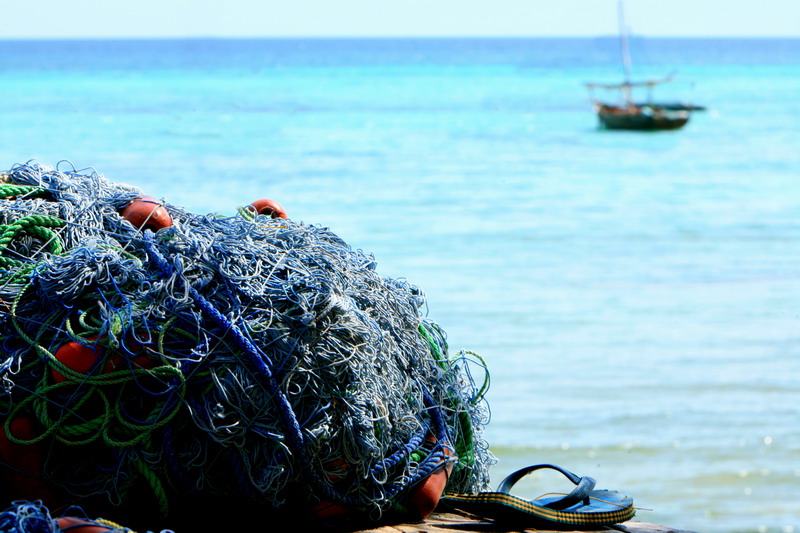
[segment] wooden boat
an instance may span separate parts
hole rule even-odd
[[[604,104],[598,104],[597,109],[598,117],[602,125],[608,129],[649,130],[671,130],[683,127],[689,121],[689,113],[685,111],[669,111],[656,105],[631,106],[621,107]]]
[[[671,75],[659,80],[631,81],[631,61],[622,3],[620,0],[618,9],[620,30],[620,41],[625,78],[623,82],[615,84],[599,83],[586,83],[601,126],[608,129],[641,130],[672,130],[681,128],[689,121],[692,111],[704,110],[704,107],[681,103],[660,103],[653,100],[652,95],[655,86],[673,81]],[[622,97],[622,102],[613,104],[594,99],[594,89],[618,90]],[[648,96],[645,102],[635,102],[633,96],[633,88],[646,88]]]
[[[662,80],[653,80],[641,82],[625,82],[618,84],[608,84],[590,83],[586,85],[591,90],[597,88],[621,90],[625,102],[621,105],[612,104],[593,99],[594,106],[601,125],[608,129],[649,130],[670,130],[682,128],[689,120],[691,112],[703,110],[703,107],[690,104],[654,102],[650,96],[645,102],[634,102],[632,96],[632,87],[646,87],[651,91],[655,85],[669,82],[669,78]]]

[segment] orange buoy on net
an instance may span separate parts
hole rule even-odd
[[[172,219],[163,204],[155,198],[151,196],[144,195],[139,198],[134,200],[126,207],[120,211],[121,216],[140,230],[149,229],[155,232],[162,228],[169,227],[173,225]]]
[[[336,503],[329,500],[324,500],[314,505],[311,509],[312,513],[318,518],[324,520],[331,520],[345,516],[350,513],[350,508],[342,504]]]
[[[72,517],[61,517],[56,519],[56,523],[59,532],[82,533],[117,533],[130,531],[128,529],[111,522],[99,519],[95,521]]]
[[[411,488],[407,498],[401,507],[405,509],[404,513],[409,519],[420,521],[428,517],[435,509],[445,490],[449,476],[453,468],[453,462],[449,459],[455,456],[450,447],[446,445],[441,449],[444,456],[439,461],[434,471]],[[352,510],[347,506],[327,500],[322,500],[310,509],[316,517],[325,520],[331,520],[348,515]],[[430,435],[427,440],[432,446],[438,441]]]
[[[422,520],[428,517],[435,509],[445,489],[448,479],[453,467],[453,463],[446,458],[455,456],[452,451],[446,444],[443,448],[443,452],[446,457],[441,460],[439,468],[424,479],[412,489],[407,501],[406,507],[411,518],[418,520]],[[431,436],[429,439],[435,441]]]
[[[64,344],[57,349],[54,356],[58,361],[71,370],[84,375],[89,374],[92,369],[98,364],[98,360],[102,354],[102,347],[84,345],[74,341],[71,341]],[[51,375],[55,383],[62,383],[70,379],[53,368],[51,371]],[[107,361],[103,370],[103,374],[109,370],[110,362]],[[94,337],[87,340],[95,341]]]
[[[123,363],[126,359],[117,352],[112,352],[103,364],[102,369],[96,367],[100,364],[98,360],[103,357],[104,347],[99,344],[94,346],[82,344],[75,341],[69,341],[58,348],[54,355],[57,360],[71,370],[82,375],[97,374],[107,374],[124,368]],[[156,362],[144,353],[130,358],[129,366],[133,369],[151,369],[155,366]],[[50,372],[55,383],[61,383],[71,380],[53,367]],[[141,345],[130,345],[135,352],[141,351]],[[96,336],[91,336],[86,339],[91,342],[96,340]]]
[[[325,520],[329,520],[341,517],[349,514],[350,508],[342,504],[333,502],[329,500],[322,500],[311,507],[312,513],[318,518]],[[346,462],[341,459],[336,459],[327,465],[331,472],[326,476],[330,481],[335,481],[346,475],[347,471],[349,467]]]
[[[270,199],[260,199],[251,203],[250,206],[254,209],[257,214],[269,216],[272,218],[278,218],[287,219],[288,217],[286,211],[277,201]]]

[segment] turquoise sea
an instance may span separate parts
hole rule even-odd
[[[653,133],[599,131],[583,82],[620,80],[622,74],[616,39],[184,40],[0,41],[0,169],[28,161],[95,169],[113,181],[125,182],[194,211],[234,214],[237,207],[263,197],[278,199],[294,219],[329,227],[353,246],[374,253],[382,275],[405,278],[426,290],[430,317],[446,329],[451,348],[478,351],[489,364],[491,420],[485,435],[500,462],[491,471],[495,484],[516,467],[543,462],[556,463],[635,497],[639,519],[704,532],[800,532],[800,40],[674,40],[635,37],[631,42],[636,77],[659,77],[675,71],[677,83],[656,94],[668,100],[687,99],[708,107],[680,131]],[[530,497],[561,488],[560,481],[547,475],[521,481],[516,493]]]

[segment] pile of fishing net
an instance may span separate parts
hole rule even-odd
[[[444,332],[421,314],[426,302],[420,289],[404,281],[380,277],[373,257],[350,247],[329,230],[243,208],[236,216],[200,215],[145,197],[137,188],[111,182],[92,171],[56,170],[29,163],[2,173],[0,189],[0,495],[10,500],[41,500],[52,506],[74,505],[121,518],[169,517],[204,508],[259,510],[301,509],[325,518],[354,512],[373,518],[414,506],[414,493],[434,475],[449,472],[447,491],[475,492],[486,488],[492,457],[481,434],[489,416],[484,399],[489,374],[475,382],[472,370],[486,370],[473,352],[449,354]]]

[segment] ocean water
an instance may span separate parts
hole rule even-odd
[[[634,497],[640,520],[708,532],[800,532],[800,40],[678,40],[634,38],[631,44],[636,77],[659,77],[675,71],[677,82],[657,93],[666,100],[688,99],[708,107],[680,131],[648,133],[599,131],[583,82],[620,80],[621,70],[616,40],[611,39],[379,40],[0,41],[0,169],[33,159],[45,164],[88,168],[197,212],[235,213],[236,208],[263,196],[278,199],[294,219],[329,227],[353,246],[374,253],[382,275],[405,278],[426,290],[430,317],[446,329],[452,350],[475,350],[487,360],[492,383],[488,398],[493,414],[485,435],[500,462],[491,471],[495,484],[515,468],[542,462],[556,463]],[[519,482],[516,493],[530,497],[564,487],[557,478],[542,474]]]

